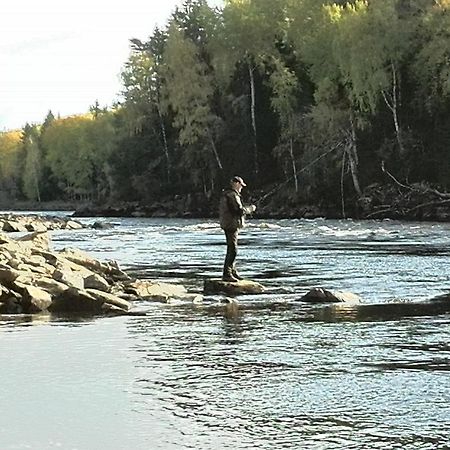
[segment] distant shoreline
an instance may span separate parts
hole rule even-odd
[[[0,211],[14,213],[29,212],[63,212],[72,217],[102,217],[119,218],[124,217],[147,218],[177,218],[214,219],[218,217],[216,200],[205,201],[188,199],[179,196],[175,199],[144,204],[136,202],[120,202],[104,205],[67,202],[18,202],[8,205],[0,204]],[[334,220],[350,219],[355,220],[396,220],[408,222],[414,221],[421,222],[450,222],[450,203],[431,203],[423,206],[415,207],[395,204],[382,210],[367,207],[364,211],[349,207],[347,214],[343,218],[342,211],[332,206],[324,206],[285,202],[276,200],[258,208],[252,218],[265,220],[300,219],[315,219],[320,218]]]

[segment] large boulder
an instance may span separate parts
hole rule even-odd
[[[51,306],[52,302],[52,298],[50,294],[44,290],[38,287],[30,285],[26,285],[15,282],[16,286],[20,291],[22,298],[21,304],[24,312],[29,313],[35,313],[45,311]]]
[[[52,312],[65,313],[87,313],[100,314],[113,311],[116,312],[127,312],[131,307],[130,303],[111,294],[91,289],[89,290],[85,290],[73,288],[70,288],[54,298],[50,309]]]

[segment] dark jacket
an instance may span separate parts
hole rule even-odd
[[[219,216],[221,228],[228,231],[234,231],[244,226],[245,222],[245,215],[249,212],[247,208],[243,206],[240,193],[230,188],[229,188],[222,191],[219,207]]]

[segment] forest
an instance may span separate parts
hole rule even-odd
[[[248,195],[259,201],[262,210],[269,205],[283,215],[304,216],[308,210],[335,216],[382,217],[413,197],[420,198],[409,210],[419,211],[421,204],[450,205],[450,98],[450,0],[355,0],[351,1],[287,0],[226,0],[222,8],[211,8],[205,0],[188,0],[175,10],[163,28],[149,30],[149,38],[143,42],[130,36],[130,54],[121,72],[122,88],[114,105],[102,107],[96,100],[85,114],[68,117],[55,117],[51,110],[41,123],[28,123],[22,129],[0,132],[0,203],[4,205],[24,200],[35,202],[63,201],[110,205],[131,202],[144,206],[176,198],[192,197],[211,208],[220,192],[232,175],[241,175],[249,185]]]

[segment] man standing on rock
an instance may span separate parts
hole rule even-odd
[[[235,282],[242,280],[235,268],[235,260],[237,255],[238,233],[239,229],[244,226],[245,219],[245,215],[253,213],[256,209],[256,205],[243,206],[241,196],[241,191],[246,185],[242,178],[238,176],[234,176],[230,182],[230,187],[223,190],[219,206],[220,226],[225,232],[227,247],[227,251],[224,264],[222,281]]]

